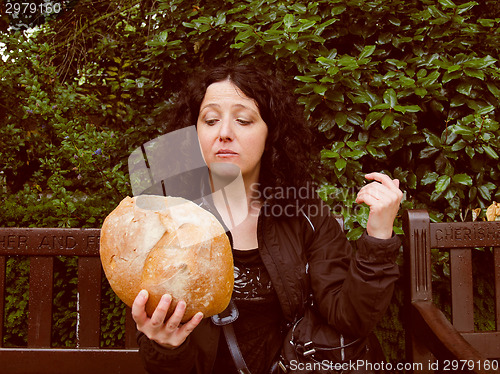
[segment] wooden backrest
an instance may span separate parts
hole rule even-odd
[[[471,222],[431,223],[428,213],[424,210],[410,210],[405,213],[404,220],[405,242],[405,263],[409,272],[408,276],[409,286],[408,292],[411,304],[432,301],[432,284],[431,249],[449,250],[449,262],[450,266],[452,322],[453,326],[469,344],[486,357],[493,358],[500,358],[500,222]],[[494,300],[495,331],[483,332],[474,330],[474,317],[472,252],[479,247],[492,247],[494,264],[493,265],[495,291]]]
[[[136,329],[129,310],[127,309],[125,327],[125,348],[101,349],[101,289],[102,269],[99,256],[99,245],[100,229],[14,228],[0,228],[0,366],[2,372],[13,374],[18,373],[144,373],[135,340]],[[78,275],[77,340],[77,347],[69,349],[52,348],[52,308],[54,277],[54,261],[57,256],[78,256]],[[4,347],[4,334],[6,282],[6,261],[9,256],[27,256],[29,260],[29,295],[27,347],[13,348]]]
[[[140,374],[144,372],[140,359],[135,338],[136,330],[129,308],[127,307],[125,327],[125,348],[101,349],[101,290],[102,268],[99,256],[100,229],[54,228],[0,228],[0,372],[12,374],[58,374],[86,374],[90,373],[101,374]],[[54,259],[59,256],[78,256],[78,299],[77,348],[52,348],[52,337],[54,270]],[[27,347],[10,348],[4,347],[6,292],[6,269],[7,259],[11,256],[25,256],[29,258],[29,302],[27,323],[28,328]],[[335,216],[340,226],[344,228],[342,216]]]

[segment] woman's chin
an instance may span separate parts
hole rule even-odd
[[[226,160],[214,162],[210,164],[209,168],[213,178],[224,180],[228,179],[233,180],[240,176],[241,176],[241,170],[239,166],[235,163],[225,159]]]

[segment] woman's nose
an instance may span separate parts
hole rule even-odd
[[[222,141],[228,141],[233,140],[234,136],[234,132],[230,120],[226,119],[221,120],[221,125],[219,129],[219,140]]]

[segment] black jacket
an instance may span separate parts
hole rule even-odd
[[[315,205],[278,211],[265,205],[261,211],[258,222],[258,239],[260,255],[268,271],[277,294],[286,320],[292,323],[302,312],[311,288],[317,306],[326,320],[340,332],[348,336],[357,337],[367,336],[382,317],[391,300],[394,284],[400,274],[395,260],[400,246],[400,240],[395,236],[387,240],[372,238],[365,233],[356,243],[356,249],[354,253],[340,226],[325,204],[319,202]],[[210,318],[203,320],[180,347],[172,350],[163,348],[140,333],[138,337],[140,352],[147,370],[151,373],[194,374],[211,374],[219,340],[220,328],[212,324]]]

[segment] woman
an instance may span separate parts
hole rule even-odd
[[[357,241],[357,249],[354,254],[344,234],[326,206],[310,192],[311,188],[309,154],[310,136],[297,104],[278,79],[249,66],[224,66],[212,70],[194,80],[181,94],[174,119],[175,128],[195,125],[204,159],[208,167],[223,163],[235,164],[241,171],[246,194],[245,219],[230,229],[235,263],[235,288],[232,296],[241,314],[233,326],[244,358],[252,374],[268,373],[283,343],[283,334],[300,315],[311,291],[316,305],[325,319],[340,332],[355,337],[367,336],[382,316],[391,299],[394,283],[398,276],[398,268],[394,261],[399,247],[398,238],[393,234],[392,227],[402,196],[398,181],[379,173],[367,174],[366,178],[373,181],[359,190],[356,202],[368,204],[370,210],[366,233]],[[165,294],[151,318],[146,315],[147,292],[141,291],[134,302],[132,313],[138,327],[140,352],[150,373],[188,373],[209,374],[237,373],[219,327],[198,313],[188,323],[180,324],[185,308],[185,302],[179,302],[172,317],[164,320],[172,298]],[[215,207],[222,208],[223,202],[214,199]],[[223,214],[224,223],[229,224]]]

